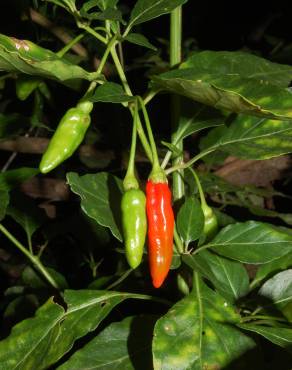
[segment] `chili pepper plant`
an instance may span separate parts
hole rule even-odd
[[[30,0],[17,9],[19,30],[0,33],[1,142],[3,162],[0,177],[0,225],[1,315],[0,370],[33,370],[132,369],[141,370],[290,369],[292,362],[292,224],[289,167],[289,155],[292,151],[292,65],[277,62],[275,49],[264,56],[251,50],[227,51],[205,50],[183,38],[184,14],[194,11],[194,3],[186,0],[139,0],[131,2],[114,0]],[[286,161],[286,178],[279,178],[283,188],[251,181],[236,183],[227,176],[229,172],[255,165],[254,176],[261,177],[260,165],[268,166],[277,159]],[[158,26],[163,30],[163,37],[154,33]],[[286,204],[284,213],[279,204]]]

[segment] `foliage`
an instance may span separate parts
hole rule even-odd
[[[13,150],[0,175],[0,224],[1,238],[0,261],[4,292],[0,307],[3,318],[3,332],[0,343],[0,366],[2,370],[64,369],[192,369],[196,370],[257,368],[270,370],[262,353],[272,347],[291,364],[292,338],[292,247],[291,214],[267,207],[266,203],[274,198],[289,202],[289,195],[272,188],[271,184],[265,188],[249,185],[234,185],[216,175],[226,159],[247,160],[269,160],[292,152],[292,65],[275,62],[250,52],[228,51],[188,50],[180,60],[182,10],[187,11],[191,4],[185,0],[137,0],[132,8],[116,0],[45,0],[29,2],[24,14],[30,13],[32,21],[39,20],[33,40],[20,40],[10,35],[0,34],[0,86],[3,102],[0,106],[0,149]],[[143,262],[133,270],[126,262],[120,209],[132,121],[136,164],[134,178],[138,177],[142,190],[149,174],[149,165],[156,165],[156,145],[161,168],[160,176],[166,174],[173,191],[175,224],[171,271],[161,289],[153,289],[150,283],[147,246],[143,253]],[[73,156],[48,175],[40,175],[38,168],[39,158],[20,153],[41,154],[56,128],[56,122],[79,101],[94,104],[89,131],[84,128],[78,140],[83,142]],[[171,37],[169,42],[143,32],[151,22],[166,21],[170,14]],[[205,235],[206,209],[215,217],[216,235]],[[43,17],[60,27],[65,19],[67,31],[41,29]],[[167,51],[177,64],[164,60]],[[151,121],[156,143],[152,141]],[[165,103],[165,94],[170,94],[170,100]]]

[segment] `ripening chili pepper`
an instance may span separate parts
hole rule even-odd
[[[43,155],[39,168],[42,173],[47,173],[56,167],[72,155],[81,143],[90,124],[90,113],[93,107],[92,103],[88,101],[77,103],[77,106],[68,110],[62,118],[52,138],[46,151]]]
[[[147,183],[146,188],[146,208],[148,223],[148,251],[150,267],[150,271],[152,279],[153,286],[158,288],[162,285],[169,271],[171,264],[173,253],[174,216],[172,208],[171,197],[171,192],[166,182],[154,182],[150,179]]]
[[[163,283],[169,271],[171,265],[173,253],[174,219],[174,215],[172,207],[172,199],[171,192],[168,186],[165,173],[160,166],[155,141],[153,135],[149,118],[145,105],[141,97],[137,97],[142,109],[150,142],[152,154],[152,170],[149,176],[146,186],[146,209],[148,225],[148,254],[152,283],[155,288],[159,288]]]
[[[145,242],[147,229],[146,207],[146,198],[144,192],[139,189],[139,185],[135,175],[135,156],[136,146],[137,130],[138,108],[136,102],[135,106],[133,127],[131,148],[129,162],[127,172],[123,182],[124,192],[121,203],[122,221],[125,250],[126,257],[129,264],[132,268],[136,268],[141,263],[143,255],[143,251]]]
[[[146,236],[147,227],[146,210],[145,208],[146,204],[146,198],[144,193],[142,190],[133,188],[126,191],[123,196],[121,204],[122,218],[123,231],[125,247],[126,257],[129,264],[132,268],[136,268],[141,262],[143,255],[143,250],[145,242]]]

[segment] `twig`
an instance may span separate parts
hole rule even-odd
[[[35,23],[48,30],[65,44],[67,44],[71,42],[73,38],[69,35],[63,27],[57,26],[56,25],[34,9],[30,8],[30,14],[31,20]],[[76,44],[72,46],[72,50],[77,54],[81,56],[81,57],[88,58],[88,53],[86,49],[79,43],[76,43]]]

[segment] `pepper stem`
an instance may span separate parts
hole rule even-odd
[[[213,212],[212,208],[208,205],[205,199],[204,193],[199,179],[195,171],[191,168],[190,169],[195,179],[198,189],[200,197],[201,203],[201,208],[203,212],[205,220],[204,228],[204,232],[206,236],[208,239],[212,237],[216,234],[218,227],[217,219]]]
[[[134,114],[133,123],[132,138],[131,145],[130,154],[127,172],[123,182],[124,190],[126,191],[130,189],[138,189],[139,185],[135,175],[135,155],[136,151],[137,131],[137,122],[139,118],[138,115],[138,104],[136,100],[135,102]]]
[[[151,148],[153,161],[152,164],[152,170],[149,177],[153,182],[166,182],[167,180],[164,172],[161,168],[159,161],[157,150],[153,134],[149,117],[148,113],[143,100],[140,96],[138,96],[138,100],[140,104],[144,118]]]
[[[196,184],[198,188],[201,204],[201,206],[203,209],[209,207],[206,201],[204,193],[200,182],[199,178],[196,173],[192,168],[189,168],[189,169],[192,173],[196,182]]]

